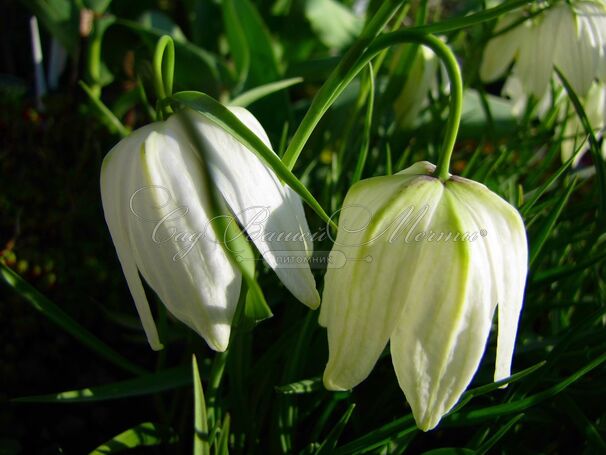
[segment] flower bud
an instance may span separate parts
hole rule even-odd
[[[355,184],[347,194],[340,214],[339,229],[333,250],[348,258],[343,268],[330,268],[326,273],[320,321],[328,330],[329,358],[324,375],[325,386],[332,390],[348,390],[367,378],[389,340],[392,359],[399,383],[409,403],[418,426],[425,431],[432,429],[456,403],[471,381],[483,355],[495,310],[498,305],[498,339],[495,381],[509,376],[527,269],[527,242],[522,219],[515,209],[483,185],[454,175],[444,182],[432,176],[436,166],[426,162],[420,162],[395,175],[368,179]]]

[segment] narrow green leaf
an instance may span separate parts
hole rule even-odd
[[[522,412],[542,402],[559,394],[582,377],[606,361],[606,353],[604,353],[556,385],[529,397],[512,402],[500,404],[479,409],[469,411],[465,413],[461,412],[453,415],[449,418],[449,422],[460,424],[467,424],[482,421],[489,418],[493,418],[514,413]]]
[[[51,321],[71,335],[84,345],[112,363],[128,372],[139,375],[147,373],[144,369],[134,364],[119,354],[73,319],[56,305],[39,292],[5,264],[0,260],[0,280],[9,286],[15,292],[28,302],[38,311]]]
[[[489,393],[498,389],[505,385],[518,381],[530,375],[542,367],[548,362],[542,361],[526,369],[514,374],[507,378],[468,390],[462,395],[458,403],[445,415],[449,416],[457,413],[476,397]]]
[[[216,419],[219,413],[218,396],[228,357],[229,351],[215,353],[209,377],[207,392],[208,401],[207,410],[208,422],[211,427],[215,427],[217,423]]]
[[[18,403],[75,403],[103,401],[150,395],[186,386],[191,383],[189,368],[181,366],[171,369],[163,370],[150,374],[143,375],[133,379],[77,390],[66,391],[58,393],[16,398],[10,401]]]
[[[245,87],[254,87],[277,81],[280,77],[280,73],[272,42],[272,38],[257,9],[250,0],[223,0],[224,20],[231,51],[240,72],[247,70],[244,75],[246,79]]]
[[[599,145],[592,126],[579,99],[574,90],[559,69],[557,67],[556,72],[564,87],[568,96],[570,99],[589,139],[590,150],[596,171],[597,181],[597,186],[600,199],[599,212],[601,218],[606,217],[606,162],[602,157]]]
[[[560,402],[562,402],[567,413],[570,417],[570,421],[580,429],[586,437],[587,441],[591,443],[597,451],[594,453],[606,453],[606,442],[594,423],[590,421],[588,417],[583,412],[577,403],[571,397],[564,393],[560,398]]]
[[[125,137],[130,134],[130,130],[123,125],[122,123],[104,103],[93,92],[89,86],[82,81],[79,81],[79,85],[85,92],[95,108],[99,115],[100,120],[109,128],[112,133],[118,133],[121,137]]]
[[[319,377],[314,377],[316,378],[306,379],[289,384],[281,386],[276,386],[275,389],[278,392],[285,395],[290,395],[305,394],[315,392],[322,389],[322,379]]]
[[[558,170],[554,173],[538,188],[533,191],[531,197],[529,197],[525,203],[520,209],[521,215],[526,216],[529,212],[529,211],[537,202],[543,195],[560,177],[570,166],[574,160],[574,157],[571,157],[567,162],[563,163]]]
[[[194,455],[210,455],[210,450],[209,431],[204,394],[195,354],[192,358],[193,381],[194,387],[194,449],[193,451]]]
[[[300,83],[304,80],[299,77],[295,77],[259,86],[251,89],[237,96],[228,103],[231,105],[245,107],[262,98],[284,89]]]
[[[368,65],[367,92],[368,94],[366,115],[364,121],[363,138],[360,152],[354,171],[351,184],[355,184],[361,179],[369,150],[373,114],[375,91],[375,84],[372,64],[370,62]]]
[[[606,252],[601,252],[582,260],[578,261],[576,264],[572,265],[557,267],[553,268],[531,275],[531,279],[533,283],[548,281],[552,282],[564,277],[571,276],[603,261],[606,259]]]
[[[173,95],[170,100],[199,112],[213,122],[224,129],[263,160],[276,174],[280,178],[302,197],[305,202],[327,223],[336,228],[334,223],[309,191],[282,162],[278,156],[270,149],[227,108],[209,96],[199,92],[180,92]]]
[[[226,414],[221,427],[220,432],[219,438],[215,447],[215,455],[229,455],[229,447],[230,425],[230,415]]]
[[[511,419],[506,423],[499,427],[498,431],[490,438],[479,447],[474,453],[477,455],[482,455],[486,453],[495,446],[496,443],[515,426],[515,424],[521,420],[524,416],[524,414],[518,414]]]
[[[230,53],[233,59],[238,75],[239,84],[243,86],[248,76],[250,68],[250,52],[246,37],[236,10],[236,6],[233,0],[224,0],[222,3],[223,15],[223,19],[229,46]]]
[[[341,435],[351,416],[355,408],[355,404],[351,404],[347,409],[341,418],[330,432],[325,441],[321,445],[317,451],[315,455],[325,455],[334,453],[338,440]]]
[[[398,439],[417,431],[419,431],[414,423],[414,419],[411,413],[369,432],[365,435],[341,447],[336,449],[335,454],[339,455],[354,454],[363,454],[382,446],[392,439]]]
[[[470,395],[474,397],[480,396],[498,389],[505,385],[507,385],[518,381],[532,374],[541,368],[546,364],[546,361],[542,361],[536,364],[499,381],[474,388],[467,391],[464,395]]]
[[[114,454],[139,447],[148,446],[156,446],[162,444],[172,444],[176,443],[178,439],[176,435],[172,430],[161,425],[149,422],[144,422],[117,435],[92,451],[89,455],[103,455]]]
[[[549,215],[535,238],[531,240],[531,245],[529,257],[529,265],[531,269],[543,248],[552,231],[555,227],[558,220],[572,193],[576,186],[577,178],[572,178],[565,191],[559,199],[554,208],[550,211]]]
[[[258,292],[257,286],[247,289],[245,301],[244,314],[245,318],[254,324],[270,317],[273,315],[263,295]]]

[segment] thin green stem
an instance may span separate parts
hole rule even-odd
[[[102,45],[105,32],[115,21],[114,16],[104,16],[95,18],[92,31],[89,37],[86,59],[87,82],[92,95],[98,98],[100,97],[103,83],[102,72]]]
[[[402,30],[386,34],[379,36],[360,57],[353,67],[342,77],[341,82],[330,95],[322,100],[324,113],[330,107],[346,87],[367,64],[381,51],[393,45],[405,43],[417,43],[429,47],[443,62],[447,71],[451,86],[451,96],[450,109],[442,151],[436,172],[436,176],[443,180],[448,179],[448,169],[457,134],[461,116],[463,99],[463,88],[461,74],[457,61],[449,47],[436,37],[411,30]]]
[[[442,150],[435,175],[443,181],[448,179],[448,173],[449,165],[457,135],[461,117],[463,100],[463,85],[459,67],[454,55],[447,45],[438,38],[432,35],[426,35],[410,30],[402,30],[380,36],[360,59],[347,77],[347,83],[352,80],[368,61],[384,49],[393,45],[412,42],[427,46],[442,60],[447,71],[451,86],[450,110],[446,128]],[[339,94],[335,94],[335,99]]]
[[[367,158],[370,144],[370,137],[373,113],[375,84],[373,68],[371,63],[369,61],[368,68],[368,81],[367,85],[369,94],[364,125],[363,138],[359,157],[358,158],[352,179],[352,184],[358,182],[361,178]]]
[[[209,422],[203,388],[195,355],[192,358],[192,363],[194,390],[194,440],[193,455],[210,455],[210,443]]]
[[[333,94],[342,84],[343,77],[356,63],[360,54],[366,51],[376,37],[395,13],[404,1],[400,0],[385,0],[372,19],[368,22],[361,35],[351,48],[347,52],[316,95],[308,111],[294,135],[283,157],[284,164],[292,170],[304,146],[318,122],[332,103]]]
[[[426,35],[410,30],[403,30],[379,36],[353,69],[357,73],[349,75],[351,79],[362,69],[362,63],[369,61],[384,48],[397,44],[412,42],[427,46],[440,58],[446,68],[450,83],[450,110],[445,133],[443,145],[435,175],[443,181],[448,179],[449,166],[457,135],[461,117],[463,101],[463,87],[461,73],[455,57],[449,47],[438,38],[432,35]]]
[[[175,49],[173,40],[170,36],[166,35],[161,37],[156,46],[153,59],[154,86],[159,102],[172,95],[174,75],[175,57]],[[163,108],[167,113],[170,107],[165,104]]]
[[[391,1],[386,1],[368,25],[362,35],[356,43],[345,55],[316,95],[309,109],[295,133],[285,153],[283,161],[289,169],[293,168],[297,160],[312,132],[324,114],[353,78],[369,61],[367,57],[374,58],[376,53],[369,53],[370,48],[376,48],[376,41],[372,43],[372,37],[378,35],[383,27],[396,11],[401,2]],[[529,0],[512,0],[496,7],[461,18],[457,18],[434,24],[419,26],[393,33],[410,33],[410,36],[422,36],[431,33],[447,33],[482,23],[498,17],[507,12],[529,4]],[[364,48],[366,57],[360,57],[356,61],[356,57]],[[412,39],[404,42],[420,42]],[[381,39],[386,36],[382,34]]]
[[[426,0],[421,0],[419,6],[416,18],[414,23],[418,26],[423,25],[425,24],[427,20],[428,6],[428,1]]]
[[[97,20],[94,25],[94,29],[90,36],[87,57],[87,68],[90,92],[93,96],[98,98],[101,93],[100,78],[101,80],[101,51],[103,32]]]
[[[555,70],[569,98],[572,103],[579,120],[588,137],[590,151],[595,166],[600,199],[599,210],[599,217],[602,219],[606,218],[606,167],[600,151],[600,146],[588,117],[582,104],[574,90],[560,69],[556,66]]]
[[[207,409],[208,421],[211,428],[215,427],[217,419],[217,399],[227,360],[229,351],[227,350],[223,352],[217,352],[213,361],[210,374],[209,381],[207,388]]]
[[[458,131],[461,118],[463,102],[463,84],[460,69],[455,57],[451,50],[439,39],[429,34],[423,44],[431,48],[442,61],[447,71],[450,82],[450,110],[446,128],[442,150],[435,173],[440,180],[444,181],[449,178],[449,166],[457,136]]]

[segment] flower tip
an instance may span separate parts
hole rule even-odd
[[[352,389],[352,387],[347,387],[339,384],[339,381],[334,378],[329,374],[327,369],[323,377],[323,382],[324,386],[327,390],[334,391],[347,391]]]
[[[497,367],[495,370],[494,378],[494,382],[498,382],[508,378],[512,375],[511,374],[510,369],[504,370],[501,369]],[[499,389],[503,389],[507,388],[509,384],[507,383],[505,384],[501,385],[500,384]]]
[[[149,343],[152,350],[155,351],[160,351],[164,349],[164,345],[160,342],[152,342],[150,341]]]
[[[217,352],[224,352],[228,349],[230,334],[229,329],[226,334],[215,334],[215,336],[208,337],[206,338],[204,337],[209,347],[213,350]]]
[[[228,344],[223,343],[219,343],[215,341],[213,342],[209,342],[209,347],[215,351],[221,353],[226,351],[228,346]]]
[[[436,169],[436,165],[428,161],[420,161],[418,164],[424,168],[426,173],[428,174],[432,174]]]
[[[428,432],[432,430],[437,426],[438,422],[436,422],[432,424],[430,420],[427,418],[422,421],[423,422],[419,422],[418,421],[417,426],[420,430],[424,432]]]
[[[303,303],[311,309],[314,310],[318,309],[320,305],[321,301],[320,296],[317,290],[317,289],[314,288],[313,292],[309,299],[308,299]]]
[[[430,431],[436,428],[440,422],[443,415],[436,415],[428,410],[423,410],[425,411],[420,413],[416,412],[414,408],[412,411],[415,421],[416,425],[421,431],[426,432]],[[420,416],[417,414],[421,414]]]

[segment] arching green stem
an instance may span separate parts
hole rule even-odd
[[[284,154],[283,161],[288,168],[292,170],[304,146],[318,122],[330,105],[325,105],[326,100],[332,98],[332,94],[342,85],[340,81],[355,63],[359,55],[366,51],[374,39],[378,35],[404,2],[403,0],[385,0],[373,17],[367,24],[358,39],[346,53],[320,89],[301,123],[295,133]]]
[[[156,46],[153,59],[154,83],[154,87],[159,101],[164,100],[172,95],[174,72],[175,57],[174,42],[170,36],[166,35],[161,37]],[[170,109],[170,107],[165,107],[165,109]]]
[[[463,100],[463,88],[462,79],[459,66],[454,55],[448,46],[438,38],[432,35],[423,35],[419,37],[414,37],[415,41],[430,48],[441,60],[445,67],[450,81],[450,109],[444,137],[444,141],[435,174],[440,180],[444,181],[448,179],[450,161],[458,133],[462,110]],[[377,52],[386,47],[403,42],[407,42],[411,38],[406,31],[400,31],[384,35],[378,38],[368,51],[372,53],[375,45],[379,48]]]
[[[437,37],[410,30],[403,30],[385,34],[378,37],[361,56],[358,60],[344,76],[339,84],[329,96],[322,100],[321,113],[325,113],[346,87],[367,64],[381,51],[396,44],[415,43],[427,46],[441,59],[445,66],[450,80],[451,92],[450,110],[442,149],[435,175],[442,180],[448,179],[448,169],[459,127],[462,109],[463,89],[461,76],[457,61],[449,47]],[[284,164],[290,165],[289,161]]]
[[[383,35],[370,45],[366,40],[355,49],[359,54],[360,50],[366,49],[364,56],[355,61],[354,46],[350,49],[315,96],[309,109],[294,135],[284,155],[283,161],[289,169],[292,169],[312,132],[324,114],[353,78],[377,53],[372,53],[370,47],[374,49],[379,45],[377,41],[385,39],[388,35]],[[411,29],[394,32],[394,34],[407,34],[407,37],[399,35],[400,43],[410,42],[421,43],[420,39],[430,33],[447,33],[491,20],[500,16],[506,12],[519,8],[528,4],[528,0],[511,0],[501,5],[465,17],[452,19],[433,24],[418,26]],[[389,18],[386,14],[382,19]],[[382,22],[377,21],[377,25]],[[381,30],[376,28],[372,30]]]
[[[100,28],[97,21],[90,36],[86,60],[88,73],[88,79],[91,95],[98,98],[101,94],[101,88],[100,84],[101,74],[101,51],[103,32]]]

